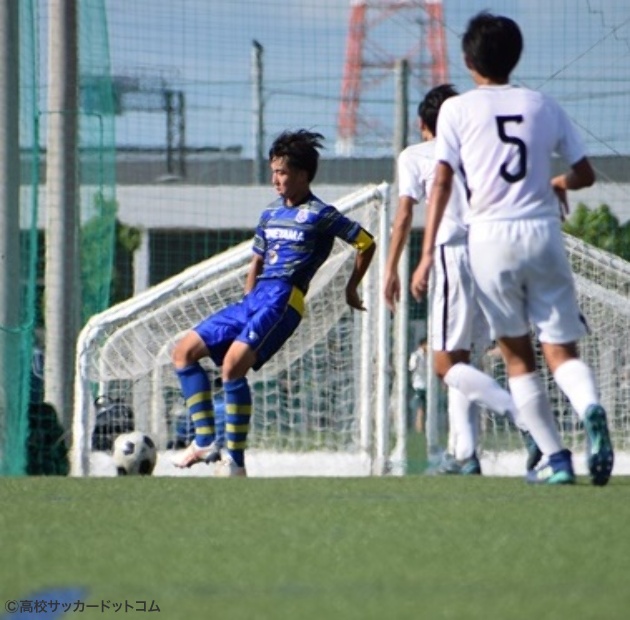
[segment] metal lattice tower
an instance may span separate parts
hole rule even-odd
[[[360,141],[363,146],[375,147],[388,141],[392,132],[382,128],[382,121],[376,120],[384,114],[378,113],[379,105],[382,110],[392,99],[392,89],[385,84],[392,76],[392,70],[397,60],[406,59],[409,65],[412,80],[420,91],[448,81],[446,42],[444,34],[442,0],[423,0],[409,1],[383,0],[377,1],[351,0],[351,8],[340,104],[338,114],[338,127],[336,149],[339,155],[352,155]]]

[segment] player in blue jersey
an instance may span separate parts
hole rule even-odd
[[[208,356],[221,368],[225,396],[227,452],[218,464],[217,475],[246,476],[244,454],[252,409],[250,389],[246,376],[250,369],[258,370],[274,355],[298,327],[304,311],[304,299],[312,278],[328,257],[336,236],[354,246],[357,252],[345,292],[347,304],[356,310],[365,310],[357,288],[371,262],[376,247],[372,235],[357,223],[345,217],[333,206],[324,203],[312,193],[310,185],[316,174],[323,135],[305,130],[284,132],[276,138],[269,151],[272,183],[279,197],[262,212],[254,237],[253,254],[246,280],[243,299],[208,317],[184,336],[175,346],[172,358],[195,430],[195,438],[175,464],[180,467],[189,467],[197,463],[211,460],[216,454],[215,427],[211,388],[207,375],[199,363],[200,358]]]

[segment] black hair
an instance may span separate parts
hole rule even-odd
[[[495,15],[483,10],[470,20],[462,40],[462,49],[467,60],[480,75],[500,83],[507,82],[512,71],[519,61],[523,48],[523,39],[519,26],[511,18]]]
[[[316,174],[318,166],[319,154],[318,149],[322,148],[323,135],[319,133],[309,131],[304,129],[294,131],[284,131],[273,142],[269,150],[269,162],[276,158],[285,158],[289,167],[306,171],[307,173],[309,182],[313,180]]]
[[[442,84],[428,91],[424,98],[418,106],[418,116],[435,137],[436,133],[437,121],[439,110],[444,101],[449,98],[458,94],[452,84]]]

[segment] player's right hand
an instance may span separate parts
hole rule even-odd
[[[400,300],[400,281],[397,271],[392,273],[386,273],[384,284],[384,295],[386,304],[392,313],[396,312],[396,305]]]
[[[561,220],[564,222],[570,211],[567,194],[567,190],[561,187],[553,186],[553,189],[559,201],[560,214]]]
[[[412,275],[410,288],[412,296],[419,302],[428,291],[429,278],[433,263],[433,258],[429,256],[423,256],[420,262]]]
[[[356,289],[357,288],[347,287],[346,290],[346,302],[351,308],[362,311],[367,311]]]

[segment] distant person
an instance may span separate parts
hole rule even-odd
[[[417,432],[423,433],[424,429],[426,402],[427,380],[427,342],[426,338],[422,338],[418,343],[417,348],[410,354],[408,364],[408,369],[411,374],[411,382],[414,395],[412,401],[414,416],[414,427]]]
[[[521,56],[523,41],[520,29],[512,19],[483,11],[471,19],[462,40],[465,63],[478,88],[443,102],[437,125],[435,180],[429,202],[421,260],[412,277],[412,293],[418,300],[426,293],[435,259],[436,240],[451,197],[455,189],[457,172],[463,169],[470,194],[469,231],[470,260],[479,301],[500,347],[506,365],[510,390],[520,416],[548,461],[526,475],[530,483],[571,484],[575,479],[571,452],[563,446],[542,380],[536,369],[535,352],[529,330],[533,327],[552,375],[584,424],[588,440],[588,467],[593,485],[607,485],[613,466],[614,456],[605,412],[599,401],[598,389],[591,369],[579,358],[576,341],[586,334],[586,324],[578,306],[571,269],[564,247],[559,202],[566,206],[566,192],[593,185],[595,176],[578,133],[560,106],[545,94],[509,84],[510,75]],[[553,155],[558,154],[571,166],[569,171],[552,178],[551,167]]]
[[[246,476],[245,451],[252,410],[252,399],[246,375],[250,369],[258,370],[274,355],[298,327],[304,312],[304,299],[312,278],[330,254],[336,237],[356,247],[354,264],[345,289],[346,302],[352,309],[365,310],[358,287],[371,262],[375,249],[374,237],[359,224],[345,217],[333,206],[324,203],[313,194],[310,187],[317,171],[322,135],[302,129],[294,132],[285,131],[276,138],[269,151],[272,184],[280,196],[262,212],[254,237],[253,256],[246,280],[244,297],[205,319],[185,335],[175,346],[172,359],[195,429],[195,438],[176,462],[178,467],[188,467],[207,460],[216,451],[215,416],[209,379],[198,361],[208,355],[222,371],[226,413],[226,451],[218,465],[217,474],[227,476]]]

